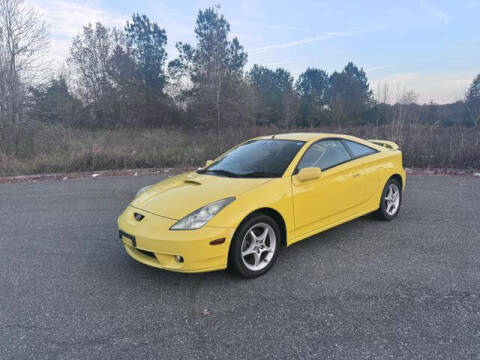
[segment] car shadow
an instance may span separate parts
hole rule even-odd
[[[121,248],[122,253],[118,252],[114,258],[114,264],[110,265],[121,269],[126,275],[120,279],[124,283],[120,286],[130,286],[139,282],[147,284],[152,288],[156,288],[159,283],[164,288],[185,288],[183,289],[195,288],[199,283],[208,282],[211,286],[233,282],[253,281],[250,279],[245,279],[227,269],[218,271],[202,273],[179,273],[151,267],[140,263],[130,258]],[[274,275],[279,271],[284,271],[284,264],[294,264],[302,261],[303,256],[311,256],[311,254],[319,254],[332,247],[354,241],[360,241],[357,234],[375,222],[378,222],[374,214],[367,214],[367,215],[323,232],[307,238],[286,248],[282,248],[277,262],[271,270],[261,278],[276,276]]]

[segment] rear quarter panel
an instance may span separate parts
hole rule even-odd
[[[402,154],[400,150],[382,150],[382,157],[381,161],[382,171],[380,174],[380,181],[377,194],[376,195],[375,200],[377,204],[380,204],[380,200],[382,195],[384,186],[387,182],[392,176],[397,175],[401,177],[401,182],[402,190],[405,190],[406,180],[406,172],[403,166]]]
[[[403,164],[402,152],[399,150],[385,150],[384,168],[385,168],[383,185],[390,177],[394,175],[400,175],[402,179],[402,189],[405,190],[406,178],[406,173]]]
[[[399,175],[402,180],[402,188],[405,189],[406,175],[402,161],[402,154],[400,150],[391,150],[379,147],[379,152],[375,154],[357,159],[352,161],[352,166],[362,170],[364,185],[363,203],[359,205],[355,211],[362,213],[366,209],[377,209],[379,206],[384,187],[389,178],[395,175]],[[352,216],[349,212],[347,215]]]

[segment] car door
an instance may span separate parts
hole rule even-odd
[[[350,162],[352,158],[340,139],[324,139],[316,142],[309,147],[299,162],[292,178],[292,188],[296,236],[303,235],[344,218],[346,211],[357,205],[360,201],[360,187],[359,174],[352,169]],[[322,176],[318,179],[300,183],[296,174],[304,167],[319,167],[322,171]]]
[[[355,168],[360,175],[359,179],[361,187],[361,202],[365,203],[371,199],[378,191],[380,185],[379,181],[384,168],[380,162],[379,164],[378,157],[374,154],[378,154],[378,150],[372,148],[354,141],[344,139],[343,142],[353,159],[352,164],[352,169]]]

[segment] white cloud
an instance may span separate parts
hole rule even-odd
[[[353,36],[358,34],[367,33],[378,31],[384,29],[384,27],[378,27],[374,28],[364,29],[345,32],[327,32],[323,34],[316,36],[290,42],[270,45],[265,46],[256,48],[251,51],[256,52],[264,52],[266,51],[280,49],[293,47],[321,41],[330,39],[334,38],[347,37]]]
[[[123,26],[128,17],[124,15],[115,13],[114,11],[107,11],[87,2],[83,2],[59,0],[47,0],[38,5],[47,20],[50,24],[53,32],[62,35],[71,37],[75,35],[81,30],[83,26],[89,23],[101,22],[108,26]]]
[[[100,22],[106,26],[111,27],[123,28],[127,20],[131,18],[131,13],[122,13],[110,8],[103,7],[93,0],[82,1],[78,0],[31,0],[45,20],[49,27],[51,37],[50,48],[48,59],[53,67],[61,66],[68,56],[73,37],[80,33],[84,27],[90,23],[94,24]],[[194,34],[193,29],[194,13],[190,14],[183,14],[176,11],[170,6],[162,2],[155,2],[156,13],[151,19],[167,30],[169,59],[173,58],[177,53],[175,46],[176,41],[192,41]]]
[[[421,0],[421,5],[426,12],[435,19],[443,25],[445,25],[449,24],[450,20],[450,18],[449,14],[444,11],[443,11],[429,3],[428,4],[425,0]]]
[[[375,66],[364,70],[367,72],[373,72],[381,70],[390,68],[394,66],[395,65],[378,65],[380,66]]]
[[[398,73],[390,74],[387,76],[383,77],[380,79],[382,82],[386,81],[391,84],[404,83],[409,82],[418,78],[422,75],[420,72],[408,72],[404,73]]]
[[[264,66],[271,67],[277,67],[293,63],[293,61],[281,61],[277,62],[268,62],[263,64]]]
[[[284,25],[266,24],[250,22],[246,21],[233,20],[229,22],[234,25],[241,25],[251,27],[258,27],[266,29],[279,30],[289,30],[306,32],[310,30],[308,30],[304,28],[298,27],[288,26]]]
[[[51,34],[51,40],[49,58],[57,63],[61,63],[68,55],[69,48],[73,37],[79,33],[86,24],[99,22],[110,27],[123,27],[129,16],[112,11],[103,9],[90,2],[71,1],[63,0],[43,0],[34,3],[47,23]]]
[[[466,90],[473,79],[475,74],[461,73],[435,73],[408,72],[392,74],[370,81],[370,88],[375,91],[386,83],[391,92],[392,101],[396,101],[405,90],[412,90],[419,94],[419,103],[427,103],[432,99],[437,103],[441,104],[450,103],[458,100],[463,99]]]

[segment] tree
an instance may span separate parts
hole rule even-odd
[[[25,84],[38,65],[39,54],[48,47],[48,33],[47,28],[35,8],[23,0],[0,0],[0,117],[17,124],[21,121],[25,108],[25,98],[26,88]]]
[[[242,82],[243,68],[247,60],[247,56],[237,38],[229,39],[230,26],[224,16],[219,14],[216,8],[211,7],[199,12],[196,23],[195,32],[197,42],[196,46],[180,42],[176,44],[180,56],[169,64],[169,70],[172,78],[182,87],[181,96],[182,101],[190,112],[202,125],[209,125],[215,121],[218,134],[220,127],[235,116],[237,111],[241,111],[240,105],[243,101]],[[186,83],[190,85],[187,89],[183,88]]]
[[[255,90],[256,95],[260,100],[256,113],[256,117],[260,123],[265,123],[289,126],[293,119],[295,114],[295,95],[293,89],[293,78],[287,70],[281,68],[272,70],[264,66],[255,64],[247,75],[247,80]]]
[[[480,125],[480,74],[478,74],[471,84],[467,93],[465,101],[472,123],[476,126]]]
[[[59,77],[51,79],[46,85],[30,86],[31,100],[31,104],[29,112],[31,117],[36,120],[48,123],[62,123],[65,125],[76,125],[80,117],[82,109],[82,103],[72,95],[69,90],[66,79],[64,75],[60,75]]]
[[[121,91],[122,87],[114,80],[127,77],[128,69],[114,67],[120,64],[128,66],[130,54],[126,48],[124,35],[116,29],[110,29],[99,23],[89,24],[83,28],[82,32],[73,39],[68,62],[72,67],[77,86],[77,92],[83,102],[88,108],[90,115],[87,120],[90,126],[112,126],[120,122],[128,122],[128,118],[125,114],[128,95]]]
[[[100,23],[85,26],[82,32],[73,39],[69,61],[75,75],[76,91],[87,108],[89,115],[87,120],[89,126],[105,126],[110,127],[120,125],[165,125],[169,119],[174,117],[171,112],[173,105],[171,100],[164,92],[164,87],[166,83],[166,76],[164,68],[167,54],[165,48],[167,39],[165,31],[144,15],[134,14],[131,21],[127,22],[124,31],[108,28]]]
[[[167,38],[165,30],[160,28],[157,23],[153,22],[145,15],[133,14],[131,22],[127,22],[125,28],[125,32],[127,40],[127,44],[132,50],[133,56],[138,67],[138,71],[141,79],[149,89],[162,90],[165,84],[166,80],[164,69],[167,53],[165,47],[167,42]]]
[[[124,90],[128,87],[128,96],[131,101],[130,109],[136,108],[137,117],[141,117],[145,124],[151,125],[166,124],[168,120],[174,117],[171,110],[174,109],[172,100],[164,93],[164,89],[167,84],[167,79],[164,68],[167,55],[166,48],[167,38],[165,30],[160,28],[158,24],[152,21],[145,15],[133,14],[131,22],[127,22],[125,29],[127,52],[131,56],[123,56],[119,50],[115,55],[115,63],[112,69],[125,69],[121,84],[129,86],[121,86]],[[133,74],[131,64],[127,63],[131,60],[133,61]],[[130,74],[130,79],[125,76]]]
[[[307,68],[307,70],[300,75],[296,84],[296,88],[301,100],[301,112],[300,125],[308,125],[312,127],[321,123],[322,113],[323,108],[327,103],[327,93],[329,86],[329,79],[328,75],[325,71],[313,68]]]
[[[418,94],[412,90],[405,88],[402,89],[398,88],[397,101],[392,109],[391,120],[389,128],[391,138],[400,143],[404,143],[405,139],[405,133],[403,129],[408,125],[418,121],[419,115],[417,100],[418,98]]]
[[[362,121],[362,115],[373,105],[373,94],[369,87],[368,80],[364,71],[351,62],[345,66],[342,72],[334,72],[330,77],[330,86],[327,95],[329,106],[333,114],[333,118],[336,123],[357,123]]]
[[[89,24],[83,28],[83,32],[74,37],[70,51],[70,55],[68,62],[73,68],[75,74],[77,74],[77,82],[79,94],[85,103],[92,104],[99,102],[107,97],[111,92],[113,86],[110,76],[110,60],[117,46],[121,46],[120,42],[121,36],[115,29],[111,30],[100,23],[96,23],[95,26]]]

